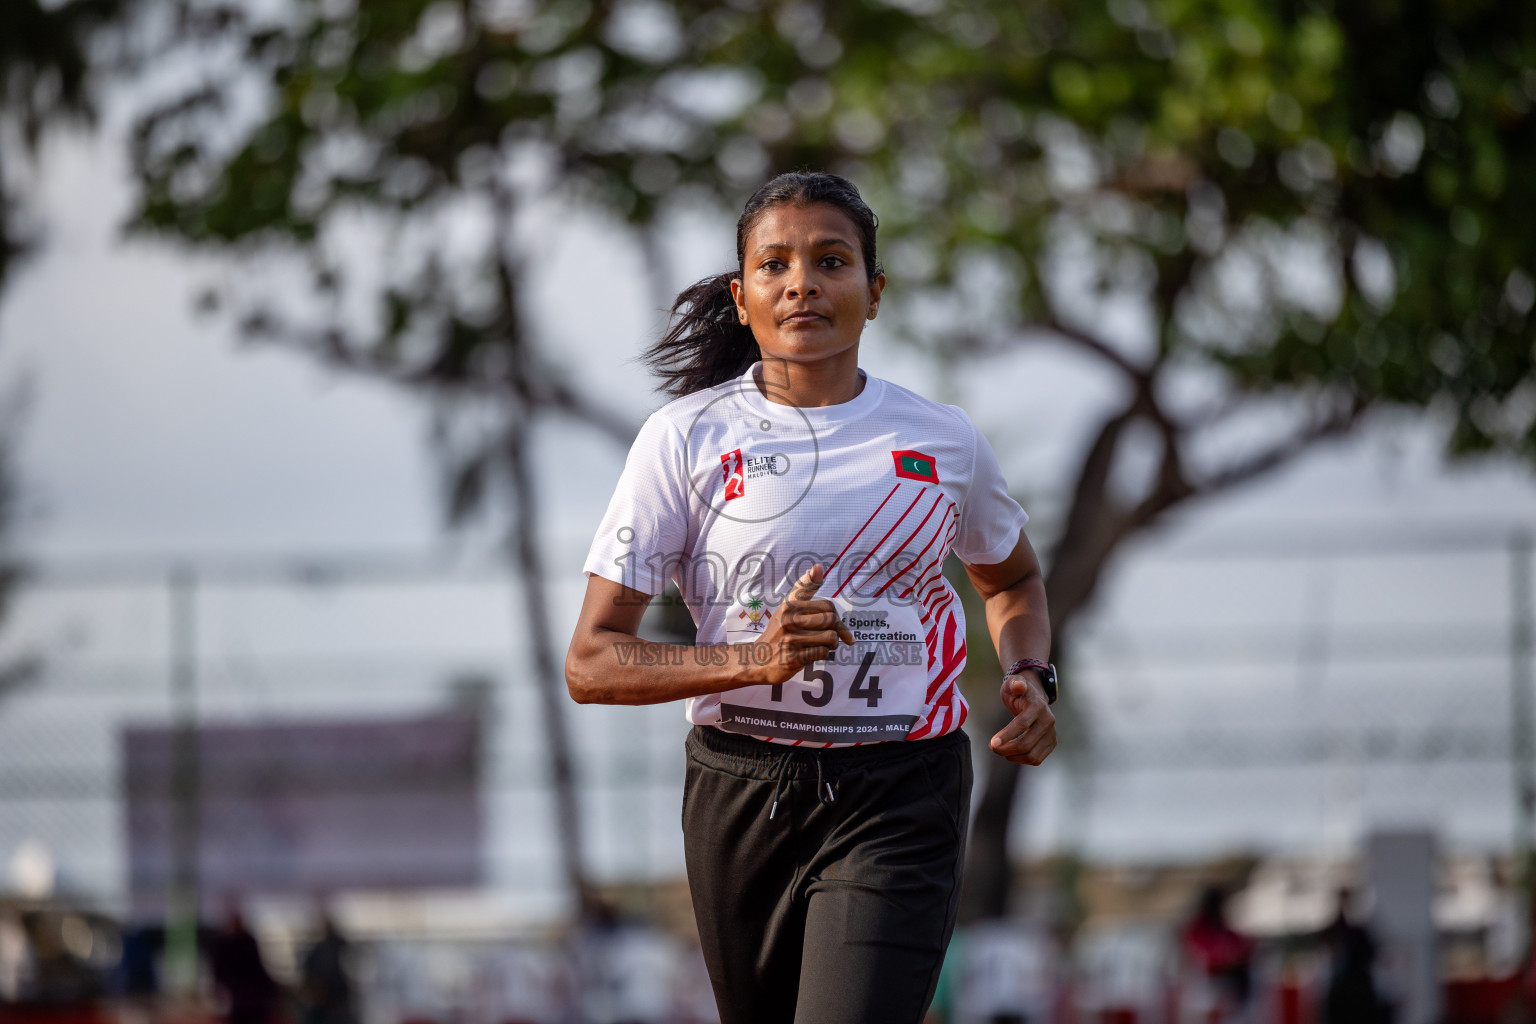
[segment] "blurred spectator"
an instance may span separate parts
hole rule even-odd
[[[1050,1020],[1055,1003],[1055,956],[1049,940],[1039,931],[1014,920],[998,920],[975,924],[952,942],[946,961],[954,988],[949,1019],[958,1024],[1033,1024]]]
[[[719,1015],[707,969],[700,946],[696,940],[687,944],[679,954],[678,971],[675,989],[676,1013],[679,1024],[720,1024]]]
[[[649,925],[622,923],[612,905],[593,897],[589,902],[572,941],[572,956],[582,1024],[671,1024],[675,1010],[673,1003],[680,958],[674,943],[663,933]]]
[[[570,983],[564,961],[555,951],[536,943],[516,942],[498,946],[487,951],[476,972],[480,997],[480,1018],[504,1024],[557,1024],[570,1020]]]
[[[157,956],[164,943],[164,929],[144,926],[124,928],[121,935],[121,948],[118,972],[118,988],[121,994],[130,998],[153,997],[159,993],[160,986]]]
[[[32,983],[35,963],[29,938],[19,915],[6,912],[0,914],[0,1001],[18,1001],[28,994]]]
[[[1075,941],[1076,980],[1072,1002],[1081,1021],[1165,1021],[1172,963],[1176,959],[1175,938],[1168,930],[1154,924],[1127,922],[1084,930]]]
[[[20,985],[19,1000],[58,1006],[91,1002],[102,994],[102,981],[78,947],[73,947],[68,934],[73,927],[89,927],[76,915],[50,911],[33,911],[20,914],[21,931],[29,955],[24,960],[31,978]]]
[[[158,955],[164,945],[164,929],[140,925],[125,927],[121,934],[121,950],[114,986],[123,1000],[121,1018],[124,1024],[146,1024],[153,1019],[154,1011],[160,990]]]
[[[1218,886],[1209,886],[1202,891],[1194,916],[1182,931],[1180,945],[1186,965],[1193,970],[1183,1003],[1185,1020],[1209,1024],[1245,1021],[1251,999],[1253,946],[1250,940],[1233,929],[1225,917],[1226,892]]]
[[[456,944],[425,942],[390,942],[375,947],[372,977],[366,992],[368,1007],[363,1014],[371,1019],[413,1024],[438,1023],[485,1019],[469,1002],[476,989],[476,964],[463,947]],[[509,1013],[501,1020],[522,1022],[517,1014]],[[537,1017],[527,1017],[529,1021],[546,1024]]]
[[[350,966],[351,953],[350,944],[340,932],[332,918],[327,914],[321,918],[321,938],[308,950],[303,959],[300,995],[304,1006],[304,1024],[352,1024],[355,1020],[355,995]]]
[[[1331,969],[1323,1007],[1322,1024],[1387,1024],[1391,1016],[1376,987],[1374,975],[1378,944],[1367,928],[1351,922],[1347,913],[1352,896],[1349,890],[1340,890],[1335,918],[1323,934],[1331,957]]]
[[[278,1008],[279,987],[265,968],[255,937],[247,928],[239,911],[232,908],[228,914],[224,931],[214,936],[211,941],[210,964],[214,983],[225,1003],[227,1024],[272,1024]]]

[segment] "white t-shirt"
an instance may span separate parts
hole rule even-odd
[[[1028,516],[1009,495],[990,445],[965,413],[859,371],[865,387],[848,403],[807,409],[768,401],[758,388],[759,362],[740,378],[675,400],[649,416],[637,437],[583,569],[652,596],[674,579],[696,623],[698,645],[755,641],[801,574],[819,561],[828,571],[816,597],[831,599],[856,640],[778,686],[750,686],[687,700],[687,720],[776,742],[822,746],[936,737],[959,728],[969,710],[955,682],[965,662],[965,623],[959,600],[940,570],[951,551],[968,564],[995,564],[1012,553]],[[694,656],[724,659],[726,651],[701,649]]]

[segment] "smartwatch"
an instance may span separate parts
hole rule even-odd
[[[1009,667],[1005,673],[1005,678],[1027,670],[1033,670],[1037,672],[1041,680],[1049,704],[1054,704],[1058,697],[1058,680],[1056,668],[1053,664],[1033,659],[1021,659]]]

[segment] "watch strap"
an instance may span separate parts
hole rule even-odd
[[[1049,703],[1055,704],[1058,694],[1058,682],[1055,667],[1049,663],[1035,659],[1021,659],[1010,665],[1005,674],[1005,678],[1025,671],[1033,670],[1038,672]]]

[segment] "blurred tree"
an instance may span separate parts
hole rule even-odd
[[[527,432],[537,414],[558,412],[627,442],[633,429],[590,401],[528,331],[523,285],[538,242],[525,234],[525,211],[552,198],[602,209],[633,226],[642,245],[669,205],[719,199],[730,210],[771,172],[808,164],[855,177],[880,214],[893,284],[888,305],[908,339],[946,360],[982,360],[1029,343],[1073,346],[1113,379],[1113,404],[1096,422],[1069,481],[1029,482],[1061,527],[1047,559],[1052,618],[1064,643],[1121,544],[1177,506],[1255,479],[1355,425],[1384,402],[1429,409],[1450,422],[1450,452],[1536,454],[1531,312],[1536,299],[1536,10],[1530,4],[1276,0],[1108,0],[1070,5],[1043,0],[736,0],[724,5],[678,0],[293,0],[262,20],[244,6],[188,2],[207,27],[177,58],[200,73],[142,120],[134,141],[142,228],[226,252],[287,252],[308,268],[313,302],[263,299],[241,281],[238,316],[246,330],[441,396],[454,512],[476,508],[498,471],[506,481],[543,681],[552,695],[559,679],[545,625]],[[965,914],[999,914],[1008,898],[1005,838],[1019,772],[988,771],[973,834]],[[983,731],[995,701],[977,701]]]
[[[127,9],[126,0],[71,0],[62,4],[39,0],[7,0],[0,8],[0,289],[4,288],[17,261],[35,243],[36,229],[26,207],[24,188],[28,161],[35,153],[45,127],[64,121],[90,123],[94,114],[90,84],[94,64],[90,48],[102,30],[118,24]]]
[[[28,201],[36,151],[46,129],[64,122],[90,124],[94,113],[90,85],[95,65],[91,49],[102,32],[118,24],[130,0],[73,0],[64,4],[35,0],[8,0],[0,5],[0,297],[11,282],[18,264],[37,244],[39,229]],[[29,389],[24,378],[0,389],[0,621],[4,618],[24,567],[12,546],[21,506],[16,467],[16,443]],[[40,666],[36,656],[25,655],[0,664],[0,698],[34,678]]]
[[[1000,352],[1021,342],[1069,344],[1102,364],[1121,394],[1093,431],[1055,516],[1063,525],[1048,558],[1048,594],[1057,637],[1067,640],[1118,545],[1178,505],[1250,481],[1357,425],[1368,409],[1387,403],[1430,409],[1451,425],[1450,452],[1459,455],[1496,450],[1536,457],[1536,383],[1532,355],[1536,260],[1536,8],[1493,4],[1317,4],[1246,0],[1216,4],[1110,0],[1105,5],[969,5],[933,15],[934,33],[907,38],[902,70],[880,94],[840,82],[828,114],[834,142],[865,145],[860,180],[875,183],[894,254],[916,339],[955,355]],[[1018,772],[990,772],[978,808],[964,913],[997,913],[1007,902],[1005,840]],[[926,295],[904,278],[927,277]]]

